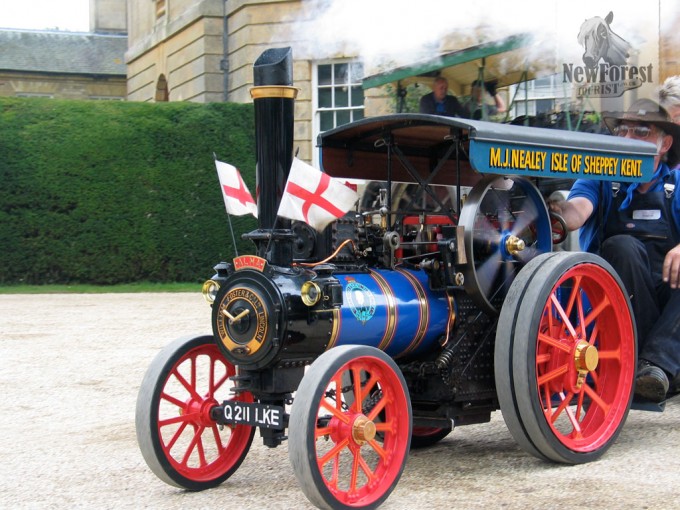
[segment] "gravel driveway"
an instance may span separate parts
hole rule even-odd
[[[266,449],[256,435],[252,448],[240,469],[219,488],[192,494],[165,485],[149,471],[136,445],[134,414],[138,386],[154,355],[166,344],[180,336],[210,332],[210,311],[199,293],[168,294],[0,295],[0,403],[4,414],[0,424],[0,506],[7,508],[160,508],[271,509],[312,508],[298,487],[288,460],[287,444],[275,449]],[[543,463],[520,450],[509,434],[498,411],[489,424],[459,427],[434,448],[412,453],[399,484],[382,509],[552,508],[629,509],[680,508],[680,401],[670,402],[664,413],[632,411],[618,441],[599,462],[577,466],[562,466]]]

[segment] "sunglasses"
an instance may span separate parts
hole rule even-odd
[[[652,128],[645,126],[632,126],[621,124],[614,128],[613,133],[617,136],[623,137],[627,136],[629,130],[635,138],[644,139],[650,136],[652,132]]]

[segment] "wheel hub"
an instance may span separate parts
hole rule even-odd
[[[376,434],[376,428],[375,423],[363,415],[359,415],[354,421],[352,428],[352,437],[358,445],[362,445],[374,439]]]
[[[577,370],[594,371],[597,367],[599,360],[599,355],[597,349],[594,345],[591,345],[587,342],[582,340],[576,345],[575,358],[576,366]]]
[[[197,416],[196,421],[199,424],[206,427],[210,427],[215,423],[211,416],[211,409],[214,407],[219,405],[216,399],[212,398],[198,399],[191,398],[185,406],[186,411],[180,408],[180,415],[184,414],[185,411],[188,414],[194,414]]]
[[[576,346],[574,356],[575,367],[578,374],[576,386],[580,388],[584,382],[588,373],[593,371],[597,368],[599,361],[599,354],[597,348],[584,340],[580,340]]]
[[[510,255],[515,256],[526,248],[526,245],[524,241],[518,237],[514,235],[509,235],[505,241],[505,249]]]

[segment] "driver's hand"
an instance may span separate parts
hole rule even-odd
[[[563,214],[564,206],[566,205],[566,201],[564,200],[558,200],[550,199],[546,201],[546,205],[548,206],[548,209],[552,212],[562,215]]]
[[[663,281],[668,283],[672,289],[680,288],[680,245],[677,245],[667,253],[664,262],[662,272]]]

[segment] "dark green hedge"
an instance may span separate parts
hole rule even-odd
[[[252,105],[224,104],[103,102],[0,98],[0,284],[86,283],[107,284],[141,281],[201,281],[211,275],[214,264],[235,255],[212,155],[239,168],[249,188],[254,192],[255,173]],[[232,217],[240,252],[252,252],[253,245],[239,236],[257,226],[252,216]]]

